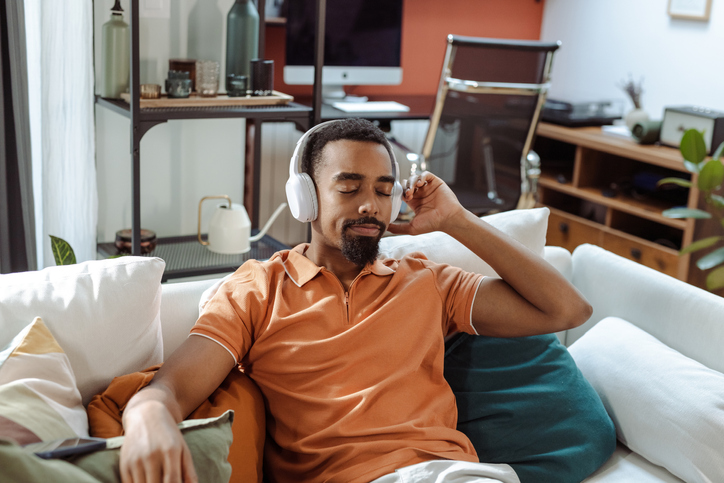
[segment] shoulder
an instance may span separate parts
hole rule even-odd
[[[226,280],[224,284],[229,291],[242,287],[247,290],[251,285],[257,285],[258,287],[267,286],[276,277],[285,273],[284,266],[284,261],[289,250],[275,253],[270,259],[261,261],[254,259],[247,260]]]

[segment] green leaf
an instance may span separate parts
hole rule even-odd
[[[684,134],[680,143],[680,150],[685,160],[698,164],[703,161],[706,157],[707,152],[703,134],[695,129],[689,129]]]
[[[693,242],[679,252],[681,256],[690,253],[703,249],[708,248],[712,246],[721,240],[724,240],[724,236],[714,236],[706,238]]]
[[[717,289],[724,288],[724,267],[719,267],[708,274],[706,281],[706,285],[708,290],[712,291]]]
[[[722,142],[718,147],[715,152],[713,156],[713,159],[718,160],[721,158],[722,153],[724,150],[724,142]]]
[[[673,184],[684,187],[689,188],[693,186],[693,184],[691,181],[679,178],[669,177],[671,178],[664,178],[657,182],[657,186],[660,186],[664,184]]]
[[[717,266],[724,263],[724,246],[708,254],[697,260],[696,265],[702,270],[707,270]]]
[[[719,195],[713,194],[710,196],[710,200],[709,203],[715,207],[718,208],[724,208],[724,197]]]
[[[708,191],[716,189],[719,187],[724,179],[724,166],[721,161],[712,159],[704,165],[700,172],[698,180],[698,188],[703,191]]]
[[[51,248],[57,266],[68,265],[76,264],[76,258],[73,250],[69,243],[62,239],[51,235],[49,235],[51,239]]]
[[[669,218],[683,218],[706,219],[711,218],[711,214],[705,211],[697,209],[681,208],[672,208],[662,212],[662,215]]]

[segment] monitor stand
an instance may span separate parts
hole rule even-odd
[[[323,103],[331,105],[335,102],[360,102],[360,103],[368,101],[368,97],[364,96],[355,96],[347,95],[344,90],[344,86],[340,85],[322,85],[322,95]]]

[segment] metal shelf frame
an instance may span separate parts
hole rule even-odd
[[[263,122],[294,121],[298,129],[305,131],[320,122],[321,106],[321,79],[324,50],[323,44],[326,7],[326,0],[316,0],[317,15],[314,60],[315,70],[312,108],[293,102],[286,106],[236,106],[173,108],[140,108],[139,0],[130,0],[129,16],[130,22],[130,103],[96,96],[95,103],[130,119],[131,126],[130,151],[132,162],[132,255],[141,255],[141,222],[140,143],[142,138],[153,126],[172,120],[227,118],[247,118],[247,134],[246,163],[252,162],[251,177],[253,183],[246,182],[246,187],[252,191],[251,196],[245,199],[252,223],[252,228],[257,228],[259,221],[259,196],[261,153],[261,128]],[[168,276],[192,276],[227,270],[228,266],[194,268],[195,264],[204,265],[200,260],[189,260],[189,267],[170,272]],[[259,38],[259,58],[264,58],[265,48],[265,0],[255,0],[260,19]],[[265,237],[259,244],[283,249],[287,247],[269,237]],[[99,244],[99,253],[115,254],[115,247],[111,244]],[[178,244],[179,237],[158,239],[157,249],[164,244]],[[167,256],[177,256],[172,249]],[[253,248],[252,254],[257,253]]]

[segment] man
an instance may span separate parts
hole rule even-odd
[[[589,304],[556,270],[530,251],[463,208],[442,180],[427,172],[407,180],[402,197],[416,213],[411,224],[390,224],[396,169],[385,135],[368,121],[354,119],[336,122],[311,134],[304,153],[302,170],[313,178],[319,213],[312,222],[312,241],[276,255],[266,262],[248,261],[218,290],[187,339],[158,372],[152,384],[132,398],[123,416],[126,440],[120,455],[123,482],[196,481],[190,454],[176,426],[216,388],[239,362],[261,390],[268,410],[266,468],[270,481],[312,481],[365,482],[420,481],[421,475],[465,474],[463,481],[519,481],[509,465],[482,465],[468,439],[456,429],[455,397],[443,378],[444,337],[458,331],[501,337],[512,337],[554,332],[581,325],[592,313]],[[418,234],[439,230],[448,233],[489,263],[503,279],[486,278],[413,255],[399,260],[377,260],[378,243],[386,228],[393,233]]]

